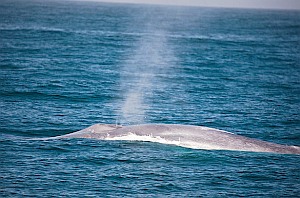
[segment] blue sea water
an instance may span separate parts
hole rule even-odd
[[[61,135],[76,131],[97,123],[115,123],[124,125],[150,123],[167,123],[199,125],[225,130],[245,136],[282,144],[300,145],[300,11],[232,9],[119,4],[73,1],[1,0],[0,8],[0,197],[218,197],[300,197],[300,155],[288,155],[244,152],[197,150],[155,143],[130,141],[108,141],[77,139],[40,141],[32,138]]]

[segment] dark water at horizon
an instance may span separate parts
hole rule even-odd
[[[164,6],[136,5],[58,1],[34,1],[2,0],[0,6],[0,177],[0,197],[20,197],[24,196],[41,197],[57,196],[70,197],[94,196],[100,197],[232,197],[238,196],[271,197],[299,197],[300,159],[298,155],[287,155],[241,152],[196,150],[161,144],[141,142],[81,140],[33,141],[29,138],[56,136],[76,131],[96,123],[117,123],[125,125],[148,123],[166,123],[200,125],[221,129],[245,136],[288,145],[300,145],[300,11],[220,9]]]

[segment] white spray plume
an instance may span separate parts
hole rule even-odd
[[[121,117],[121,124],[140,124],[145,123],[146,113],[150,106],[147,100],[147,96],[151,96],[156,86],[160,83],[157,77],[159,73],[160,74],[164,73],[169,64],[168,57],[170,57],[169,50],[167,46],[165,34],[162,32],[157,32],[149,34],[143,34],[137,46],[132,55],[128,59],[125,63],[121,72],[121,87],[124,92],[124,101],[119,114]]]

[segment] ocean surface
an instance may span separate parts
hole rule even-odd
[[[190,149],[166,144],[137,141],[111,141],[84,139],[40,140],[35,138],[57,136],[80,130],[96,123],[129,125],[151,123],[199,125],[224,130],[244,136],[281,144],[300,145],[300,12],[283,10],[227,9],[103,3],[73,1],[1,0],[0,5],[0,197],[251,197],[300,197],[300,155]]]

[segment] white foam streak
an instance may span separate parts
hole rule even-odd
[[[138,135],[133,133],[129,133],[121,136],[111,137],[108,135],[105,139],[105,140],[120,141],[133,141],[150,142],[159,143],[163,144],[174,145],[182,147],[194,149],[213,150],[224,150],[220,147],[219,147],[203,143],[196,142],[190,141],[183,141],[179,138],[178,140],[169,140],[159,136],[153,136],[152,134],[148,135]]]
[[[143,136],[132,133],[128,133],[128,134],[123,136],[109,137],[109,136],[104,140],[118,140],[131,141],[135,141],[152,142],[165,144],[180,145],[180,138],[178,141],[166,140],[166,139],[159,136],[145,135]]]

